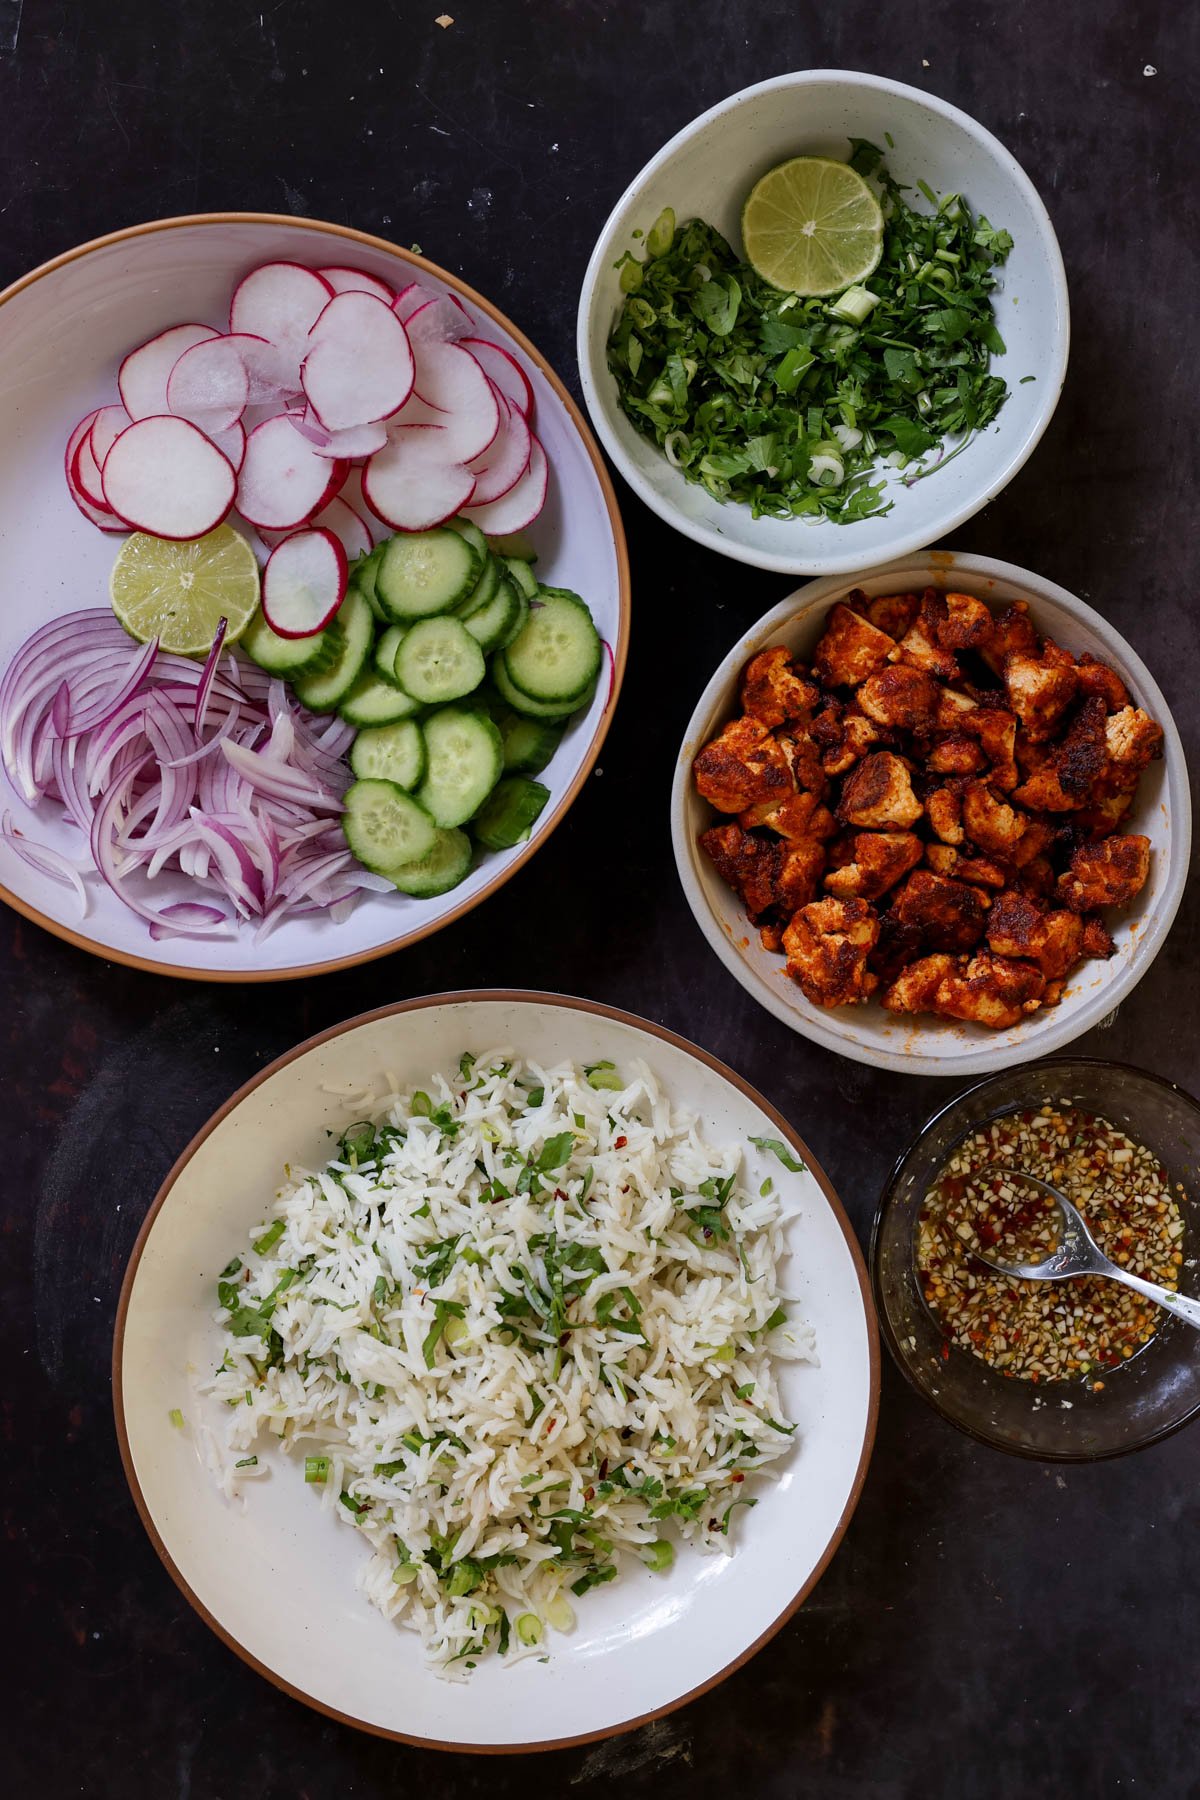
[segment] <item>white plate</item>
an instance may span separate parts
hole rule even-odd
[[[1031,454],[1054,412],[1065,376],[1069,342],[1069,305],[1062,259],[1050,219],[1028,176],[1001,142],[961,110],[917,88],[868,74],[839,70],[806,70],[776,77],[732,95],[686,126],[654,156],[621,196],[600,235],[584,279],[578,318],[577,347],[584,398],[603,445],[635,492],[667,523],[718,553],[755,566],[801,575],[845,571],[897,557],[945,536],[1002,490]],[[1008,352],[992,361],[1011,389],[997,418],[953,463],[910,488],[888,475],[893,509],[844,526],[820,519],[753,519],[747,506],[720,503],[677,471],[622,412],[606,361],[606,339],[623,300],[615,263],[667,206],[681,222],[697,216],[721,231],[740,253],[740,213],[749,190],[764,173],[793,155],[822,154],[845,160],[851,137],[866,138],[884,150],[890,172],[910,188],[922,179],[937,193],[962,192],[974,211],[1011,232],[1015,246],[1002,270],[994,308]]]
[[[672,835],[677,867],[690,906],[712,949],[754,999],[791,1028],[845,1057],[897,1072],[967,1078],[1056,1052],[1096,1025],[1138,984],[1166,939],[1183,894],[1190,860],[1191,802],[1184,749],[1164,696],[1141,658],[1111,625],[1081,599],[1041,576],[997,559],[957,552],[935,551],[855,575],[815,581],[785,598],[744,633],[717,668],[695,707],[680,751],[672,789]],[[830,608],[856,586],[871,596],[922,590],[927,586],[968,592],[996,605],[1025,597],[1037,628],[1076,655],[1088,652],[1115,667],[1132,696],[1164,729],[1163,757],[1145,771],[1123,828],[1146,834],[1152,845],[1150,876],[1131,905],[1104,913],[1117,948],[1108,961],[1085,961],[1072,973],[1061,1001],[1002,1032],[929,1016],[893,1015],[874,1002],[829,1010],[814,1006],[784,971],[783,955],[764,951],[737,895],[723,882],[697,840],[716,815],[696,792],[691,772],[694,755],[734,713],[740,674],[748,658],[764,647],[783,644],[803,658],[811,654]]]
[[[700,1050],[653,1024],[590,1003],[543,995],[497,993],[424,998],[351,1021],[299,1047],[244,1087],[194,1140],[168,1177],[139,1236],[124,1283],[114,1346],[114,1401],[125,1469],[144,1522],[175,1582],[215,1631],[250,1664],[303,1701],[369,1731],[444,1747],[499,1750],[543,1748],[628,1729],[705,1690],[744,1660],[791,1615],[826,1566],[857,1503],[873,1439],[878,1393],[878,1340],[861,1252],[829,1183],[789,1126],[745,1082]],[[804,1176],[788,1175],[774,1157],[748,1150],[752,1178],[771,1174],[792,1212],[783,1284],[816,1330],[820,1366],[783,1365],[782,1395],[799,1430],[778,1482],[763,1481],[731,1557],[683,1549],[669,1577],[656,1577],[636,1563],[579,1605],[576,1631],[553,1642],[550,1663],[482,1664],[467,1683],[446,1682],[426,1668],[417,1635],[384,1621],[353,1586],[363,1547],[319,1510],[294,1461],[275,1451],[269,1478],[248,1486],[245,1504],[226,1502],[199,1459],[193,1435],[205,1416],[192,1384],[220,1360],[213,1314],[215,1277],[273,1193],[287,1157],[325,1160],[327,1126],[344,1129],[348,1116],[325,1084],[368,1086],[385,1071],[403,1085],[456,1066],[460,1053],[501,1044],[541,1061],[645,1058],[673,1098],[697,1111],[713,1141],[785,1135],[810,1168]],[[189,1417],[182,1433],[168,1422],[176,1406]]]
[[[69,610],[108,604],[108,578],[121,538],[100,532],[81,517],[64,486],[63,451],[71,427],[89,410],[116,398],[116,372],[122,354],[167,325],[191,318],[225,324],[232,290],[242,273],[276,257],[314,266],[351,263],[397,285],[414,278],[461,295],[491,337],[518,355],[535,389],[536,425],[552,469],[548,504],[529,534],[538,549],[540,578],[581,591],[614,655],[614,686],[603,675],[588,711],[572,722],[542,780],[552,795],[527,844],[504,853],[486,853],[466,881],[446,895],[425,901],[397,894],[367,896],[341,926],[317,914],[286,922],[256,947],[250,928],[230,938],[150,940],[147,927],[98,881],[88,880],[91,906],[82,922],[71,890],[36,873],[0,840],[0,898],[58,935],[108,958],[167,974],[210,980],[269,980],[328,970],[380,956],[435,931],[480,902],[521,866],[560,821],[597,759],[622,676],[628,639],[629,585],[624,535],[611,484],[579,409],[533,346],[492,306],[455,278],[381,240],[330,224],[265,215],[235,214],[158,221],[83,246],[31,273],[0,296],[0,538],[5,558],[5,603],[0,612],[0,670],[34,629]],[[81,835],[56,819],[52,805],[29,811],[0,773],[0,809],[9,808],[25,834],[78,856]],[[178,877],[175,890],[161,882],[163,900],[188,896],[188,883]]]

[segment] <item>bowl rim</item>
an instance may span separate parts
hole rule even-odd
[[[523,868],[567,815],[595,766],[615,714],[626,666],[631,625],[631,577],[626,537],[613,482],[585,416],[558,374],[531,341],[504,313],[464,280],[429,259],[383,238],[346,225],[302,216],[253,211],[225,211],[168,216],[132,225],[88,240],[40,264],[0,291],[0,308],[44,278],[97,251],[157,234],[186,228],[252,225],[303,229],[322,233],[337,243],[380,251],[440,280],[510,335],[544,378],[567,413],[595,472],[612,536],[617,565],[618,626],[612,651],[611,690],[577,770],[552,814],[514,858],[475,894],[439,917],[364,950],[296,966],[242,970],[198,968],[150,958],[129,950],[103,945],[70,924],[53,919],[0,883],[0,901],[54,936],[106,961],[157,975],[207,983],[254,984],[302,979],[355,967],[399,951],[447,927],[487,900]]]
[[[991,1449],[1032,1461],[1081,1464],[1109,1461],[1165,1441],[1200,1415],[1200,1398],[1176,1420],[1132,1441],[1098,1451],[1052,1450],[1004,1441],[960,1417],[923,1386],[900,1350],[883,1297],[879,1270],[880,1238],[884,1218],[890,1207],[903,1169],[925,1138],[954,1108],[993,1084],[1005,1071],[997,1071],[961,1090],[930,1113],[894,1161],[882,1187],[870,1231],[868,1257],[877,1321],[893,1362],[910,1387],[941,1418],[967,1436]],[[1169,1091],[1200,1115],[1200,1101],[1187,1089],[1152,1070],[1122,1060],[1093,1057],[1051,1057],[1028,1064],[1029,1069],[1056,1071],[1084,1068],[1126,1073]]]
[[[406,999],[361,1013],[312,1035],[279,1056],[237,1088],[191,1139],[165,1176],[141,1224],[123,1277],[114,1326],[111,1378],[115,1428],[124,1473],[141,1522],[162,1563],[189,1605],[228,1648],[277,1688],[326,1716],[375,1736],[420,1747],[484,1755],[517,1754],[554,1750],[625,1734],[674,1711],[714,1688],[747,1662],[776,1635],[806,1600],[834,1557],[861,1497],[874,1445],[880,1400],[881,1368],[878,1319],[866,1259],[851,1222],[825,1170],[787,1119],[744,1077],[700,1045],[661,1024],[627,1010],[582,997],[534,990],[497,988],[450,991]],[[125,1332],[132,1294],[144,1251],[157,1218],[184,1169],[213,1132],[261,1085],[315,1048],[378,1021],[432,1008],[478,1004],[532,1004],[596,1016],[646,1032],[706,1065],[763,1111],[807,1166],[843,1235],[858,1283],[867,1338],[868,1393],[861,1451],[847,1498],[830,1537],[808,1577],[766,1630],[715,1674],[663,1706],[608,1728],[526,1744],[477,1744],[426,1738],[362,1721],[336,1709],[289,1682],[260,1661],[215,1619],[177,1567],[153,1520],[135,1469],[124,1406],[123,1371]]]
[[[601,229],[584,275],[577,317],[576,348],[581,386],[590,419],[610,458],[638,497],[668,525],[729,560],[775,572],[809,576],[853,572],[863,553],[849,548],[826,556],[772,553],[739,543],[716,528],[688,517],[634,464],[611,422],[612,400],[603,383],[608,371],[595,369],[589,344],[601,273],[615,250],[615,229],[619,218],[645,185],[687,142],[747,100],[770,92],[827,83],[870,89],[917,103],[964,131],[999,165],[1022,194],[1038,227],[1040,251],[1049,269],[1058,322],[1036,417],[1009,457],[969,499],[927,526],[901,532],[879,553],[884,561],[907,555],[955,530],[993,500],[1013,479],[1033,453],[1053,417],[1065,382],[1070,344],[1070,303],[1062,254],[1049,213],[1029,175],[998,137],[960,108],[926,90],[869,72],[835,69],[810,69],[789,72],[746,86],[707,109],[674,134],[638,172],[615,203]]]
[[[670,797],[671,831],[677,871],[690,908],[711,949],[751,996],[781,1022],[839,1056],[896,1073],[950,1078],[992,1074],[1029,1060],[1058,1053],[1116,1008],[1141,981],[1166,941],[1186,889],[1191,851],[1191,795],[1186,778],[1179,779],[1180,804],[1171,810],[1167,884],[1161,901],[1137,935],[1136,963],[1131,955],[1115,978],[1074,1010],[1059,1009],[1034,1051],[1026,1039],[990,1052],[985,1039],[958,1054],[916,1050],[909,1054],[845,1040],[834,1022],[806,1003],[803,1011],[785,1003],[782,993],[762,982],[748,959],[737,949],[706,900],[693,865],[692,840],[687,821],[692,758],[718,702],[732,693],[740,667],[780,626],[845,593],[858,582],[909,572],[919,563],[939,582],[1000,580],[1025,591],[1035,613],[1041,597],[1055,600],[1098,637],[1121,670],[1125,671],[1164,732],[1163,769],[1186,772],[1187,759],[1179,732],[1161,689],[1137,652],[1105,617],[1073,593],[1036,572],[1002,560],[970,552],[928,550],[855,572],[821,577],[792,592],[741,633],[707,682],[686,725],[677,758]]]

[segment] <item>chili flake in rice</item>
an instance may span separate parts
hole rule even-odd
[[[923,1203],[917,1226],[917,1265],[924,1297],[952,1344],[966,1349],[1003,1374],[1037,1383],[1083,1378],[1100,1390],[1105,1372],[1132,1358],[1155,1334],[1164,1315],[1152,1302],[1102,1277],[1088,1276],[1059,1283],[1002,1276],[975,1258],[974,1248],[1012,1262],[1038,1262],[1058,1246],[1059,1212],[1053,1198],[997,1172],[1005,1166],[1019,1168],[1058,1187],[1078,1208],[1100,1248],[1120,1266],[1175,1291],[1183,1258],[1184,1221],[1169,1179],[1154,1155],[1104,1119],[1045,1101],[1039,1111],[1025,1110],[993,1120],[960,1143]]]
[[[778,1359],[815,1360],[811,1328],[790,1320],[777,1287],[784,1207],[773,1178],[743,1186],[741,1146],[708,1144],[694,1116],[672,1105],[645,1064],[537,1067],[499,1051],[461,1059],[457,1079],[371,1101],[324,1170],[294,1171],[218,1285],[224,1357],[207,1391],[228,1405],[226,1491],[269,1473],[269,1462],[245,1462],[265,1426],[292,1451],[324,1507],[367,1540],[359,1587],[389,1617],[420,1632],[429,1660],[445,1674],[463,1673],[484,1653],[531,1654],[542,1648],[545,1628],[570,1629],[573,1599],[617,1577],[621,1553],[637,1553],[656,1572],[671,1567],[674,1537],[722,1551],[756,1476],[791,1451],[795,1427],[785,1419],[774,1377]],[[783,1144],[759,1140],[790,1171],[798,1167]]]

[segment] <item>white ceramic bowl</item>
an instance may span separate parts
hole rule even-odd
[[[1139,656],[1105,619],[1073,594],[1028,570],[984,556],[935,551],[853,576],[821,579],[791,594],[739,638],[704,689],[687,728],[673,782],[671,809],[675,859],[690,906],[712,949],[759,1003],[793,1029],[848,1058],[898,1072],[959,1077],[975,1076],[1061,1050],[1111,1012],[1142,978],[1167,937],[1186,884],[1191,842],[1191,805],[1183,745],[1161,691]],[[1071,977],[1062,1001],[1004,1032],[925,1016],[893,1015],[874,1002],[829,1011],[812,1005],[784,971],[782,955],[765,952],[735,893],[720,879],[697,839],[717,815],[695,792],[690,769],[695,754],[736,711],[740,673],[748,657],[764,647],[783,644],[803,658],[812,652],[830,607],[857,586],[869,595],[922,590],[929,586],[971,593],[997,605],[1024,596],[1037,627],[1075,654],[1090,652],[1115,667],[1134,698],[1164,729],[1164,755],[1144,772],[1126,828],[1149,836],[1152,846],[1150,878],[1129,907],[1105,914],[1117,948],[1109,961],[1085,961]]]
[[[120,541],[85,522],[69,498],[63,478],[63,449],[72,426],[85,412],[116,397],[116,370],[124,352],[181,318],[225,322],[232,288],[242,273],[272,258],[292,259],[307,265],[353,264],[398,285],[414,277],[461,295],[493,337],[520,357],[535,389],[537,428],[553,470],[547,507],[531,531],[543,578],[583,592],[614,657],[612,686],[603,678],[589,709],[572,723],[542,779],[552,795],[528,842],[509,852],[485,854],[463,885],[428,901],[395,894],[367,896],[340,926],[317,914],[286,922],[257,946],[249,929],[231,938],[150,940],[146,926],[99,883],[89,882],[93,904],[82,922],[72,892],[33,871],[0,840],[0,898],[57,935],[113,960],[167,974],[207,980],[269,980],[322,972],[386,954],[441,928],[486,898],[524,863],[559,822],[586,779],[608,729],[625,662],[629,620],[628,561],[611,481],[580,412],[539,353],[490,303],[452,276],[387,242],[336,225],[271,215],[229,214],[158,221],[83,245],[26,276],[0,295],[0,537],[5,553],[5,604],[0,610],[0,670],[35,628],[76,607],[108,605],[108,576]],[[8,808],[25,834],[77,856],[81,838],[46,806],[30,813],[0,773],[0,810]]]
[[[218,1112],[172,1169],[147,1217],[126,1273],[116,1327],[113,1384],[118,1436],[133,1495],[154,1545],[185,1596],[231,1648],[284,1689],[324,1712],[380,1734],[447,1748],[494,1750],[546,1748],[631,1728],[710,1687],[755,1651],[798,1607],[832,1556],[861,1491],[874,1433],[879,1381],[876,1327],[861,1253],[832,1188],[791,1127],[736,1074],[663,1028],[602,1006],[548,995],[491,993],[418,999],[349,1022],[303,1044],[256,1077]],[[787,1205],[785,1287],[816,1331],[820,1365],[782,1364],[782,1397],[799,1430],[777,1481],[764,1484],[731,1557],[681,1549],[670,1577],[655,1577],[635,1562],[579,1606],[576,1630],[551,1644],[551,1660],[506,1667],[485,1660],[467,1683],[448,1682],[429,1672],[415,1634],[388,1623],[354,1588],[364,1548],[323,1514],[293,1460],[258,1446],[271,1463],[270,1478],[249,1484],[244,1504],[226,1502],[197,1454],[197,1436],[207,1416],[194,1382],[216,1366],[213,1281],[276,1187],[288,1158],[323,1162],[328,1154],[327,1126],[343,1131],[352,1116],[330,1088],[378,1089],[382,1075],[403,1086],[456,1067],[462,1051],[486,1052],[506,1045],[540,1062],[646,1059],[673,1098],[695,1110],[713,1141],[785,1137],[809,1168],[799,1176],[747,1146],[751,1184],[771,1175]],[[183,1432],[170,1427],[173,1407],[187,1415]]]
[[[908,553],[949,533],[1000,492],[1027,460],[1054,412],[1065,375],[1070,334],[1067,289],[1060,251],[1048,215],[1027,175],[998,139],[958,109],[923,91],[872,75],[834,70],[790,73],[742,90],[705,113],[673,137],[632,181],[603,227],[584,280],[578,319],[578,356],[585,399],[597,432],[617,467],[639,497],[664,520],[701,544],[750,565],[797,574],[845,572]],[[614,264],[667,205],[681,221],[698,216],[721,231],[740,252],[740,208],[753,183],[776,164],[800,153],[847,157],[849,137],[863,137],[885,149],[888,166],[900,181],[912,187],[921,178],[937,193],[961,191],[975,210],[1011,231],[1014,241],[996,297],[997,320],[1008,351],[992,364],[1011,390],[995,422],[954,462],[910,488],[889,473],[890,511],[845,526],[819,520],[753,519],[747,507],[718,502],[672,467],[654,444],[637,432],[618,406],[616,384],[606,364],[606,339],[623,301]]]

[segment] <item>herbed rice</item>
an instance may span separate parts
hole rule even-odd
[[[248,1460],[264,1426],[305,1455],[304,1471],[326,1507],[370,1544],[358,1585],[385,1614],[420,1632],[428,1657],[444,1673],[459,1674],[492,1648],[512,1658],[541,1647],[545,1625],[564,1631],[574,1622],[570,1599],[616,1576],[620,1552],[637,1552],[656,1571],[671,1566],[671,1532],[705,1549],[728,1550],[738,1505],[754,1506],[751,1478],[791,1450],[794,1428],[783,1418],[772,1367],[775,1358],[815,1359],[811,1329],[787,1319],[777,1286],[783,1206],[771,1178],[752,1196],[740,1182],[741,1146],[707,1144],[693,1115],[671,1105],[646,1065],[544,1068],[502,1050],[462,1059],[457,1080],[434,1079],[428,1091],[356,1099],[371,1117],[350,1127],[325,1170],[293,1171],[219,1285],[225,1357],[207,1391],[228,1405],[229,1491],[268,1466]]]

